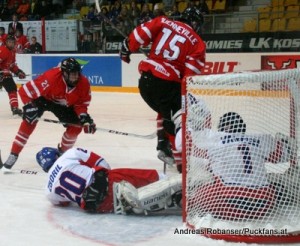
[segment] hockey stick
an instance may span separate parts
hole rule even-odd
[[[29,170],[23,169],[9,169],[3,168],[2,170],[3,174],[9,175],[10,174],[19,174],[35,176],[46,175],[46,173],[38,171]]]
[[[43,173],[42,173],[38,171],[27,170],[23,169],[19,170],[13,169],[14,170],[4,168],[3,167],[4,166],[1,155],[1,149],[0,152],[0,169],[2,169],[3,168],[3,173],[6,174],[20,173],[23,174],[34,175],[45,174]]]
[[[148,135],[141,135],[133,133],[123,132],[115,130],[110,129],[102,128],[97,127],[96,130],[99,131],[110,133],[118,135],[121,135],[126,136],[139,138],[146,139],[152,139],[156,138],[156,132],[153,133]],[[65,125],[70,125],[78,127],[83,127],[80,125],[72,124],[61,122],[56,120],[41,118],[39,118],[39,120],[50,123],[60,124]]]
[[[127,38],[127,35],[119,29],[112,23],[108,17],[104,15],[101,11],[100,5],[102,2],[102,0],[101,0],[100,4],[99,1],[97,0],[95,0],[95,4],[97,12],[105,21],[107,23],[114,29],[122,36],[125,38]],[[142,53],[147,57],[148,57],[148,55],[145,51],[140,48],[139,51]]]
[[[26,78],[28,76],[37,76],[41,74],[25,74]],[[12,75],[12,77],[19,77],[16,75]],[[0,71],[0,74],[5,73],[2,71]]]

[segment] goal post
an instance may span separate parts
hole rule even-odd
[[[214,75],[186,77],[182,87],[183,129],[183,219],[187,227],[191,228],[210,238],[237,242],[266,243],[281,243],[300,242],[300,168],[298,163],[300,131],[299,119],[300,115],[300,69],[288,69],[286,70],[247,72]]]

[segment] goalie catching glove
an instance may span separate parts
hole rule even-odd
[[[106,171],[101,170],[94,173],[94,179],[92,183],[84,190],[82,197],[85,203],[84,209],[89,212],[93,213],[97,212],[97,209],[102,202],[105,198],[107,194],[108,190],[108,179]]]
[[[39,108],[33,104],[31,103],[29,103],[23,106],[23,120],[27,121],[30,124],[32,124],[38,121],[39,113]]]
[[[131,53],[129,49],[128,40],[127,38],[123,40],[120,52],[120,56],[121,60],[122,60],[127,63],[130,63],[131,59],[130,58]]]
[[[96,130],[96,125],[93,120],[90,116],[89,114],[81,114],[79,117],[80,123],[83,127],[84,128],[84,132],[88,134],[93,134],[95,133],[97,129]]]

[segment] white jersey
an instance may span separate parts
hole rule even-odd
[[[53,204],[57,205],[61,204],[61,205],[65,204],[69,202],[76,202],[80,206],[82,194],[86,187],[89,186],[92,181],[92,178],[95,171],[95,167],[101,166],[105,168],[110,169],[109,165],[106,162],[102,157],[90,151],[79,148],[72,148],[67,151],[59,158],[55,162],[48,172],[48,181],[46,189],[46,193],[47,197]]]
[[[215,176],[219,177],[225,185],[238,185],[256,188],[268,185],[267,174],[265,166],[266,160],[274,150],[276,145],[274,138],[270,135],[249,135],[238,133],[231,134],[223,132],[216,132],[209,130],[205,130],[196,133],[197,137],[192,139],[199,139],[196,144],[197,148],[206,149],[208,156],[211,170]]]

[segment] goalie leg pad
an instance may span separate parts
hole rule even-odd
[[[174,176],[163,179],[156,182],[140,188],[138,190],[138,195],[140,203],[143,209],[149,211],[156,211],[170,207],[172,204],[172,195],[173,195],[177,192],[182,190],[182,176],[183,175],[179,174]]]
[[[143,213],[147,214],[147,211],[153,212],[168,208],[174,206],[173,200],[175,192],[177,195],[182,189],[182,176],[183,175],[179,174],[174,176],[166,178],[145,186],[137,189],[132,185],[125,181],[118,183],[114,184],[114,203],[115,213],[120,214],[128,214],[129,212],[133,212],[137,214]]]

